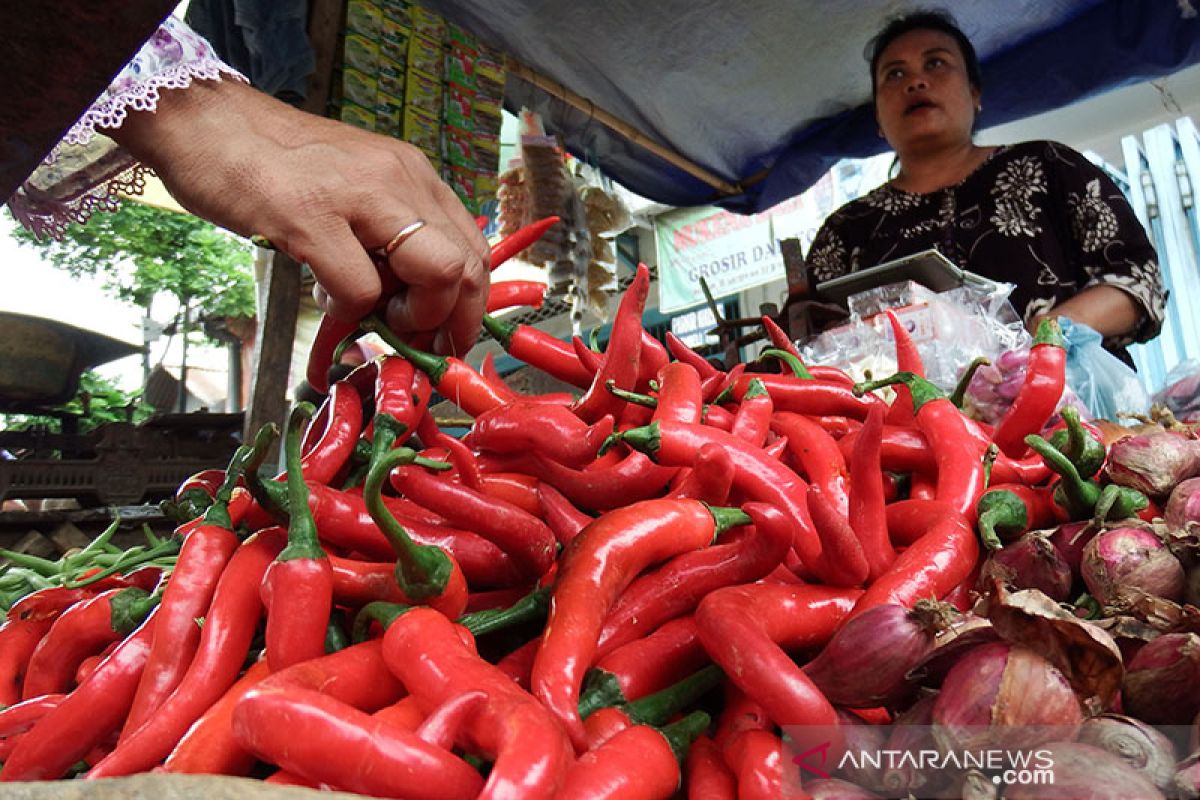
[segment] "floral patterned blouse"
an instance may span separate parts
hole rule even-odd
[[[219,80],[223,76],[242,81],[246,78],[218,58],[209,43],[174,16],[168,17],[101,95],[74,124],[59,144],[7,202],[16,220],[40,236],[61,237],[65,225],[84,222],[97,210],[116,210],[120,194],[141,194],[148,169],[99,131],[106,128],[119,128],[129,111],[154,111],[161,89],[184,89],[195,80]]]
[[[825,222],[812,243],[806,261],[816,282],[934,247],[959,266],[986,277],[1016,285],[1010,300],[1026,321],[1093,285],[1111,285],[1128,292],[1141,308],[1141,319],[1132,334],[1105,342],[1106,347],[1129,360],[1123,346],[1155,337],[1162,326],[1166,297],[1155,251],[1129,204],[1115,183],[1100,169],[1076,151],[1058,142],[1034,141],[1000,147],[959,184],[926,194],[915,194],[884,185],[836,210]]]

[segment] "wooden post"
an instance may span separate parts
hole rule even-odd
[[[256,345],[253,369],[254,380],[249,407],[246,414],[245,440],[249,442],[262,425],[271,422],[284,426],[287,409],[288,382],[297,321],[301,287],[301,265],[283,252],[273,251],[260,286],[260,305],[257,323]]]

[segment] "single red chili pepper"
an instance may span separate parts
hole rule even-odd
[[[629,454],[612,466],[580,470],[575,470],[535,454],[528,465],[530,473],[559,491],[578,507],[586,510],[599,511],[621,507],[629,503],[657,497],[676,472],[676,468],[660,466],[643,454],[635,452]]]
[[[764,330],[773,347],[786,352],[798,359],[801,359],[800,354],[790,337],[769,315],[763,315],[761,319]]]
[[[750,381],[756,378],[762,381],[774,403],[776,412],[790,412],[807,415],[838,415],[863,420],[872,406],[883,402],[872,395],[857,396],[852,388],[843,384],[816,379],[806,380],[787,375],[760,373],[744,373],[732,383],[733,397],[740,402],[749,388]]]
[[[897,556],[888,533],[884,480],[880,459],[884,412],[874,407],[869,413],[854,447],[850,461],[849,508],[848,522],[860,542],[869,567],[869,581],[873,581],[886,572]]]
[[[592,660],[604,618],[621,591],[646,567],[682,553],[708,546],[725,528],[750,521],[746,514],[735,509],[715,509],[693,500],[659,499],[639,502],[607,513],[591,524],[574,542],[559,568],[550,615],[532,675],[533,692],[564,727],[580,753],[587,747],[578,707],[584,669]]]
[[[155,609],[146,621],[120,643],[115,651],[96,668],[85,682],[76,688],[55,708],[47,712],[37,724],[20,738],[0,771],[0,781],[56,780],[63,777],[71,767],[108,737],[116,733],[128,711],[148,656],[153,635]]]
[[[306,380],[313,389],[322,394],[329,392],[329,368],[334,364],[334,356],[341,342],[356,331],[358,327],[357,322],[340,320],[326,315],[322,315],[317,332],[311,345],[306,370]]]
[[[579,704],[579,714],[585,718],[599,708],[632,702],[667,688],[711,663],[699,639],[694,619],[691,615],[670,620],[646,637],[636,640],[616,649],[596,662],[595,666],[588,672]]]
[[[735,467],[732,459],[726,451],[714,444],[706,444],[701,447],[693,467],[680,469],[681,478],[675,481],[668,495],[671,497],[696,499],[716,505],[726,505],[732,488],[735,472]]]
[[[892,331],[896,354],[897,372],[910,372],[921,377],[925,377],[925,369],[921,355],[907,328],[892,309],[888,308],[884,311]],[[887,413],[886,422],[893,424],[910,424],[913,417],[913,401],[911,391],[902,384],[895,387],[896,395]]]
[[[40,621],[51,622],[68,608],[78,602],[94,596],[99,590],[91,586],[70,589],[62,586],[52,586],[39,589],[17,600],[7,611],[7,620]]]
[[[791,791],[784,778],[783,743],[779,737],[770,732],[761,730],[747,730],[735,737],[726,747],[724,754],[725,761],[736,777],[738,800],[768,800],[785,796],[796,797],[800,800],[807,800],[808,796],[805,792],[798,795]]]
[[[778,725],[837,725],[835,709],[785,651],[822,646],[847,616],[861,592],[857,590],[808,585],[753,584],[720,588],[704,598],[695,612],[697,629],[706,651],[740,689],[763,706]]]
[[[543,237],[546,231],[560,221],[559,216],[550,216],[521,227],[491,247],[490,262],[490,269],[494,270],[503,263],[524,250]]]
[[[741,509],[749,516],[754,528],[732,532],[737,538],[699,550],[678,555],[657,570],[634,580],[620,596],[605,620],[596,645],[596,655],[600,658],[622,645],[643,637],[667,621],[691,612],[708,593],[723,586],[751,582],[763,577],[780,564],[791,545],[791,528],[781,511],[764,503],[749,503]]]
[[[588,425],[567,407],[519,401],[514,401],[478,415],[472,428],[471,444],[480,450],[504,452],[519,451],[532,451],[571,467],[581,467],[593,459],[604,439],[613,432],[613,417],[603,417],[594,425]]]
[[[899,554],[889,570],[871,584],[855,605],[851,617],[877,605],[893,603],[911,608],[918,600],[929,597],[940,599],[961,582],[975,566],[979,553],[978,540],[971,526],[962,514],[956,512],[934,519],[927,532]]]
[[[502,671],[480,658],[461,638],[455,625],[439,613],[416,607],[399,617],[388,629],[383,640],[384,657],[392,671],[425,708],[431,709],[464,692],[481,691],[489,698],[463,732],[463,743],[469,751],[484,755],[494,762],[480,798],[552,798],[557,792],[573,759],[571,744],[546,709]]]
[[[160,610],[156,615],[154,641],[122,731],[122,739],[127,738],[155,713],[180,683],[197,651],[202,635],[197,620],[205,616],[211,604],[219,579],[239,544],[239,538],[233,531],[228,506],[234,489],[248,465],[264,458],[269,440],[274,438],[268,434],[256,438],[254,446],[239,448],[231,462],[225,478],[205,516],[203,522],[189,533],[183,544],[172,575],[165,588]]]
[[[786,412],[778,412],[771,418],[770,429],[778,435],[788,437],[788,452],[800,468],[799,472],[812,484],[819,486],[839,514],[846,516],[849,508],[849,469],[835,439],[820,426],[803,415]]]
[[[157,712],[89,772],[88,778],[112,777],[146,770],[167,757],[188,729],[235,681],[246,656],[263,610],[259,590],[263,574],[285,544],[285,533],[280,529],[263,529],[240,545],[222,573],[203,626],[196,655],[181,681]]]
[[[348,383],[338,382],[331,387],[329,396],[322,405],[321,412],[315,417],[306,438],[317,430],[315,441],[302,447],[303,455],[300,463],[307,480],[328,484],[332,482],[350,458],[362,429],[362,401],[357,391]],[[281,475],[276,479],[284,480],[287,475]]]
[[[52,624],[55,618],[32,616],[24,619],[15,618],[7,620],[0,627],[0,706],[10,706],[21,701],[21,688],[25,679],[30,658]]]
[[[72,688],[76,671],[83,659],[102,650],[109,644],[122,638],[141,623],[160,598],[139,589],[111,589],[74,605],[57,618],[34,650],[29,660],[22,689],[22,699],[26,700],[46,694],[63,693]]]
[[[1025,436],[1040,433],[1061,399],[1066,379],[1066,344],[1056,320],[1047,317],[1039,323],[1030,352],[1023,384],[1012,404],[994,431],[992,439],[1006,455],[1018,457],[1027,452]]]
[[[690,423],[697,423],[701,421],[703,410],[701,379],[695,368],[683,362],[672,362],[661,367],[656,374],[659,386],[653,418],[667,418]]]
[[[313,411],[312,404],[302,402],[295,405],[289,417],[284,446],[288,477],[288,543],[266,570],[261,583],[261,596],[267,615],[265,635],[266,653],[272,672],[324,654],[325,635],[332,606],[333,575],[329,560],[319,541],[315,522],[308,503],[308,493],[301,464],[300,445],[300,430]]]
[[[465,362],[458,358],[437,356],[414,348],[392,333],[377,316],[372,315],[365,318],[361,324],[366,330],[376,333],[391,347],[429,377],[436,391],[472,416],[477,416],[487,410],[501,405],[516,397],[511,391],[503,392],[489,382]]]
[[[736,410],[730,432],[739,438],[755,446],[762,446],[769,431],[774,409],[774,404],[764,384],[757,378],[752,378]]]
[[[737,786],[735,776],[725,763],[721,750],[710,737],[703,735],[694,740],[685,763],[684,780],[688,800],[737,800]]]
[[[463,485],[439,479],[420,466],[401,466],[391,474],[391,485],[404,495],[446,517],[451,524],[475,531],[507,552],[530,577],[540,577],[554,560],[557,542],[552,531],[537,517],[507,502],[473,490]],[[393,465],[403,464],[404,456],[400,450],[400,455],[390,458]]]
[[[982,494],[976,506],[977,524],[982,541],[992,550],[1001,548],[1004,541],[1011,541],[1030,530],[1049,527],[1067,521],[1067,513],[1054,500],[1054,490],[1053,486],[1041,487],[1029,487],[1022,484],[995,484]]]
[[[486,314],[483,317],[483,326],[509,355],[561,381],[583,389],[589,388],[595,373],[582,365],[571,344],[544,332],[533,326],[500,320]]]
[[[843,563],[834,553],[853,554],[862,548],[856,540],[821,542],[813,525],[807,504],[807,484],[793,471],[759,448],[749,446],[730,434],[705,426],[684,424],[662,419],[646,427],[620,433],[619,438],[638,450],[650,454],[658,463],[689,467],[702,446],[711,443],[721,446],[730,454],[735,466],[734,487],[751,498],[776,505],[793,523],[793,544],[807,569],[829,584],[854,585],[863,581],[857,570],[862,552]]]
[[[646,725],[634,725],[618,732],[602,744],[581,756],[567,772],[561,796],[593,800],[669,800],[680,786],[681,773],[680,764],[692,742],[708,724],[709,718],[705,712],[698,711],[676,723],[659,729]]]
[[[397,356],[386,356],[378,360],[379,366],[375,389],[374,416],[389,414],[400,427],[395,444],[403,443],[417,428],[420,420],[425,416],[433,391],[425,372],[416,370],[407,359]],[[373,418],[362,433],[369,442],[374,438]]]
[[[825,561],[835,561],[839,564],[840,582],[834,585],[861,585],[869,579],[870,569],[863,544],[858,538],[847,517],[836,510],[836,503],[825,488],[817,483],[808,487],[807,505],[815,528],[822,543],[822,556]]]
[[[650,277],[648,267],[639,263],[634,279],[622,296],[615,315],[604,361],[584,395],[572,406],[572,410],[587,422],[595,422],[607,414],[619,418],[624,402],[610,393],[606,387],[609,380],[620,389],[635,390],[640,371],[643,327],[641,321],[649,291]]]
[[[528,306],[535,309],[541,308],[544,302],[547,285],[541,281],[521,280],[510,280],[490,283],[486,306],[486,313],[492,313],[501,310],[519,306]]]
[[[578,509],[559,491],[547,483],[539,481],[536,489],[540,507],[540,516],[554,533],[558,543],[564,547],[594,519]]]
[[[334,603],[342,606],[357,607],[377,601],[412,604],[412,600],[402,592],[394,576],[394,562],[366,561],[341,557],[330,554],[329,559],[333,577],[332,592]]]
[[[931,383],[911,373],[898,373],[890,378],[856,386],[855,392],[863,392],[895,383],[907,384],[912,394],[916,422],[928,441],[936,444],[934,452],[937,469],[937,499],[948,503],[962,514],[973,514],[975,504],[985,488],[984,473],[984,455],[986,448],[972,433],[974,423],[966,417]]]
[[[248,691],[271,674],[267,660],[263,658],[257,661],[192,725],[167,758],[162,767],[167,773],[244,776],[249,774],[258,760],[237,742],[233,735],[232,720],[234,709]]]
[[[687,363],[696,369],[701,378],[702,382],[721,373],[708,359],[698,353],[677,337],[674,333],[667,331],[665,335],[667,350],[676,360]]]

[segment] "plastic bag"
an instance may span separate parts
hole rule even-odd
[[[1067,383],[1086,407],[1093,418],[1118,421],[1123,414],[1147,414],[1152,400],[1134,371],[1123,362],[1103,348],[1101,334],[1088,326],[1060,316],[1058,320],[1067,344],[1067,360],[1066,371]]]
[[[1193,422],[1200,421],[1200,360],[1190,359],[1176,365],[1167,375],[1162,389],[1153,396],[1154,403],[1163,405],[1172,412],[1177,419],[1184,422]]]

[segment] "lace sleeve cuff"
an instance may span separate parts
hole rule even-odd
[[[61,237],[64,227],[72,222],[84,223],[96,210],[113,211],[119,206],[119,194],[138,194],[144,189],[145,175],[151,171],[97,130],[119,128],[129,111],[153,111],[157,106],[160,90],[185,88],[195,80],[220,80],[223,74],[245,82],[245,77],[218,59],[209,44],[179,19],[169,16],[93,105],[87,109],[51,153],[8,201],[16,220],[39,236]]]

